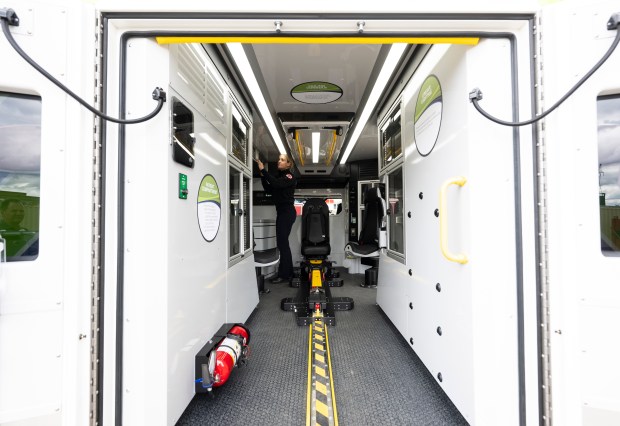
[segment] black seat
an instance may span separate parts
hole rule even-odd
[[[311,198],[305,202],[302,212],[302,230],[301,253],[307,258],[325,258],[330,254],[331,250],[329,239],[329,210],[327,205],[323,199],[315,198]]]
[[[357,242],[349,242],[345,248],[345,255],[349,257],[375,257],[379,256],[381,248],[385,248],[386,236],[386,207],[385,202],[381,196],[379,187],[371,187],[366,190],[364,205],[365,216],[362,229]]]
[[[335,310],[353,310],[354,300],[349,297],[332,297],[330,287],[341,287],[343,282],[338,273],[332,269],[332,262],[327,259],[331,251],[329,232],[329,209],[324,199],[312,198],[305,202],[302,212],[301,239],[301,252],[304,257],[299,268],[299,275],[291,279],[291,286],[299,288],[296,297],[282,299],[281,308],[286,311],[294,311],[298,325],[309,325],[319,318],[327,325],[335,325]],[[316,316],[320,312],[321,316]]]

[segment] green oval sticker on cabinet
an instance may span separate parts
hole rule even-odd
[[[426,156],[430,154],[434,147],[438,137],[441,125],[443,100],[441,86],[438,78],[434,75],[429,75],[422,84],[419,91],[415,107],[414,126],[414,137],[417,150],[422,156]]]
[[[198,221],[201,233],[204,239],[209,242],[213,241],[217,235],[219,229],[221,214],[221,201],[219,188],[215,179],[212,175],[208,174],[202,178],[198,192],[197,207]]]

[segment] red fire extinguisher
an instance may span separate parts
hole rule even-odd
[[[249,346],[249,329],[237,324],[230,329],[225,338],[223,338],[217,346],[211,353],[209,359],[209,373],[213,387],[218,387],[223,385],[228,380],[233,368],[238,365],[244,365],[248,356]]]

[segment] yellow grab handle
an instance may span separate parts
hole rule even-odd
[[[447,237],[448,233],[447,224],[447,210],[446,193],[449,186],[454,184],[462,187],[467,181],[466,177],[461,176],[454,177],[444,182],[440,190],[439,220],[440,224],[440,247],[443,255],[448,260],[462,264],[466,264],[468,261],[466,254],[452,254],[447,247]]]

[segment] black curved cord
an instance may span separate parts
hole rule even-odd
[[[158,104],[154,111],[144,117],[136,119],[118,119],[102,113],[87,103],[76,94],[47,72],[24,52],[15,41],[12,36],[9,29],[9,20],[11,20],[12,25],[16,25],[15,22],[18,22],[18,18],[11,9],[8,9],[7,14],[8,17],[0,15],[0,21],[3,32],[8,41],[21,57],[45,77],[77,101],[91,112],[105,120],[121,124],[135,124],[144,122],[156,116],[161,110],[166,99],[166,95],[162,88],[155,88],[152,94],[153,100],[158,100]]]
[[[516,127],[535,123],[546,116],[558,107],[580,87],[587,80],[596,72],[611,55],[620,41],[620,31],[618,31],[612,44],[603,57],[595,64],[593,68],[578,81],[568,92],[546,111],[535,117],[529,120],[520,122],[512,122],[504,121],[495,117],[484,111],[478,103],[482,98],[482,92],[477,88],[472,90],[469,95],[470,102],[472,102],[477,111],[481,113],[486,118],[500,125]],[[607,24],[608,29],[618,29],[618,20],[620,14],[614,14]]]

